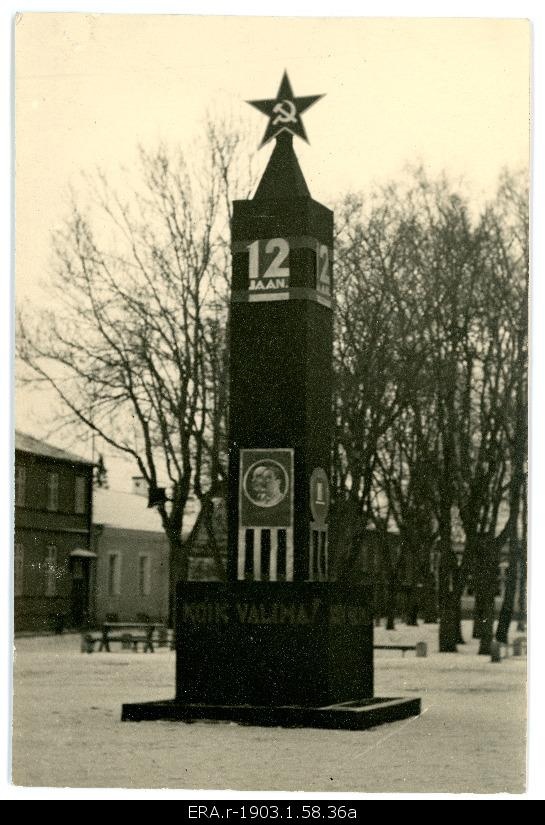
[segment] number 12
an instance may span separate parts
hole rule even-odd
[[[283,238],[274,238],[267,241],[265,247],[265,253],[270,256],[276,249],[277,253],[265,272],[259,273],[259,250],[260,244],[264,241],[257,240],[248,246],[249,254],[249,276],[250,280],[255,280],[259,278],[284,278],[289,277],[289,266],[283,266],[289,254],[289,244],[287,240]]]

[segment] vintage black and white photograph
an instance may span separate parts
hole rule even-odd
[[[122,789],[327,794],[523,795],[527,789],[528,488],[528,352],[530,256],[531,21],[520,17],[278,17],[271,16],[22,12],[13,17],[15,218],[12,610],[13,634],[11,781],[16,788]]]

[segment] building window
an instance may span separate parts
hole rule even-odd
[[[15,485],[15,504],[18,506],[24,506],[25,502],[26,471],[25,466],[16,466]]]
[[[45,595],[48,597],[53,597],[57,595],[57,547],[54,545],[48,545],[47,547],[45,571]]]
[[[49,473],[47,480],[47,509],[51,511],[57,511],[59,508],[59,478],[58,473]]]
[[[24,592],[24,582],[23,578],[24,564],[24,545],[17,543],[14,549],[14,596],[22,596]]]
[[[151,592],[151,560],[149,555],[144,554],[140,554],[138,558],[138,590],[139,596],[149,596]]]
[[[76,514],[83,514],[86,512],[87,496],[87,489],[86,478],[83,476],[76,476],[75,481],[75,492],[74,509]]]
[[[115,596],[120,595],[121,589],[121,558],[119,553],[108,553],[108,596]]]

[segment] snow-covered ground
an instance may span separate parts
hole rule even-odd
[[[422,716],[361,732],[248,727],[230,723],[120,723],[121,703],[173,697],[175,654],[163,649],[152,655],[127,651],[81,655],[78,636],[17,638],[14,671],[13,783],[25,786],[217,789],[326,792],[412,792],[519,793],[524,790],[526,761],[526,659],[511,656],[497,664],[479,655],[467,621],[464,632],[468,641],[456,655],[437,653],[437,626],[420,625],[417,629],[399,625],[397,631],[375,630],[375,644],[428,642],[429,657],[416,659],[414,652],[376,651],[376,696],[422,696]]]

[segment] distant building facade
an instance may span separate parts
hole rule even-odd
[[[107,620],[136,621],[145,617],[152,621],[170,622],[171,608],[169,569],[169,546],[157,509],[148,507],[148,487],[143,478],[136,476],[132,478],[132,493],[103,489],[94,489],[93,549],[97,556],[96,593],[96,620],[99,625]],[[187,502],[184,520],[183,539],[187,540],[194,526],[198,531],[192,542],[188,560],[189,578],[195,580],[214,580],[218,578],[204,526],[196,524],[199,507],[198,502],[191,498]],[[225,566],[226,552],[226,518],[224,501],[218,498],[214,501],[213,520],[215,536]]]
[[[21,432],[15,432],[15,526],[14,549],[14,631],[39,631],[59,629],[63,626],[79,627],[93,617],[94,609],[93,595],[94,591],[95,555],[91,548],[92,488],[93,465],[89,461]]]
[[[135,477],[133,481],[133,492],[128,493],[105,489],[95,489],[94,497],[93,549],[97,556],[96,595],[96,620],[99,624],[107,620],[132,621],[147,619],[154,621],[167,621],[169,605],[169,551],[168,542],[162,528],[160,517],[156,510],[148,508],[147,488],[142,479]]]

